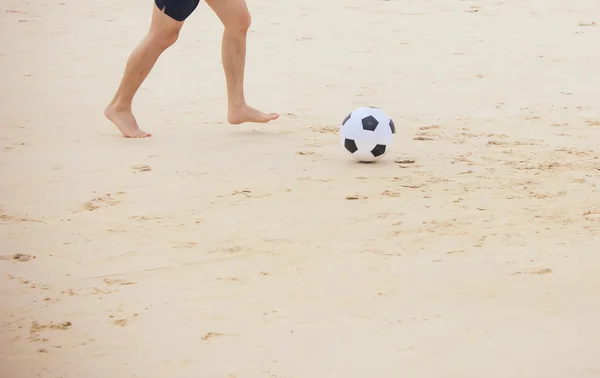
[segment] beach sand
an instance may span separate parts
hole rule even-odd
[[[356,1],[301,1],[248,0],[254,21],[249,36],[246,91],[249,104],[262,110],[282,112],[281,119],[267,125],[228,125],[220,52],[221,24],[203,3],[187,22],[176,45],[165,53],[138,94],[133,108],[139,123],[154,136],[143,140],[124,139],[102,114],[115,90],[130,52],[148,29],[152,1],[4,1],[1,6],[0,217],[0,375],[4,378],[260,378],[399,378],[583,378],[600,376],[600,104],[598,95],[600,22],[598,1]],[[392,152],[377,164],[357,164],[339,145],[338,127],[348,112],[361,105],[377,105],[393,117],[398,131]]]

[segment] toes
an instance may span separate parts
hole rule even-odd
[[[140,130],[139,131],[129,134],[125,134],[123,135],[127,138],[144,138],[149,137],[152,135],[151,133]]]

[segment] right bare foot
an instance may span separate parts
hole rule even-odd
[[[244,103],[245,104],[235,107],[229,107],[228,112],[228,122],[231,124],[236,125],[248,122],[259,123],[267,123],[276,119],[279,118],[279,114],[275,113],[265,113],[251,107]]]
[[[118,128],[125,137],[130,138],[143,138],[150,137],[151,133],[144,131],[140,129],[134,116],[131,110],[120,109],[113,105],[109,105],[104,112],[105,116]]]

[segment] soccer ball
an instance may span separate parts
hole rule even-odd
[[[382,158],[388,153],[393,143],[395,131],[395,125],[391,117],[380,109],[375,107],[367,106],[354,109],[343,121],[340,130],[340,137],[342,146],[350,153],[352,157],[361,162],[373,162]]]

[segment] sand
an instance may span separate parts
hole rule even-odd
[[[2,378],[193,378],[399,378],[583,378],[600,376],[600,209],[599,4],[596,0],[492,1],[287,1],[249,0],[254,22],[248,39],[247,96],[251,106],[283,113],[279,121],[266,125],[227,125],[224,79],[220,62],[221,24],[204,3],[188,21],[177,44],[165,53],[139,93],[133,108],[142,127],[154,133],[152,139],[123,139],[101,113],[117,86],[127,56],[148,29],[151,1],[3,1],[1,6],[0,217],[0,366]],[[361,105],[377,105],[394,118],[398,132],[393,150],[378,164],[356,164],[339,145],[337,129],[348,112]]]

